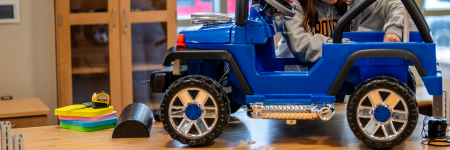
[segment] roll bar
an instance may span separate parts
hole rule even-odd
[[[243,26],[247,21],[248,14],[248,10],[249,0],[236,0],[235,17],[236,22],[234,23],[238,26]]]
[[[374,2],[377,0],[359,0],[356,5],[352,8],[345,14],[342,17],[337,23],[337,24],[334,31],[333,43],[342,43],[342,38],[344,29],[350,22],[352,20],[360,13]],[[407,10],[409,12],[419,31],[421,36],[425,43],[433,43],[433,40],[430,34],[430,30],[419,8],[415,2],[414,0],[402,0],[402,2]]]

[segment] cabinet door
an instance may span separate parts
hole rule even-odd
[[[123,106],[136,102],[147,104],[153,111],[159,108],[159,103],[163,96],[160,94],[151,93],[148,83],[141,83],[141,81],[147,80],[152,72],[163,68],[162,64],[165,55],[165,51],[170,47],[175,45],[176,41],[176,0],[120,0],[121,30],[120,32],[122,45],[121,44],[122,75]]]
[[[120,49],[119,20],[119,0],[56,0],[57,37],[58,93],[58,107],[74,104],[79,104],[91,101],[92,93],[98,91],[105,91],[111,95],[111,104],[119,114],[122,109]]]

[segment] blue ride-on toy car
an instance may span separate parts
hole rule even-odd
[[[279,58],[275,56],[273,36],[280,30],[274,20],[274,16],[285,15],[294,16],[293,7],[290,0],[255,0],[250,8],[247,0],[237,0],[235,20],[223,14],[201,13],[192,15],[192,22],[202,24],[185,29],[179,33],[176,46],[169,49],[165,57],[164,65],[169,67],[151,74],[149,81],[152,92],[165,93],[159,112],[160,118],[165,129],[173,139],[185,144],[198,145],[207,143],[218,137],[227,125],[230,114],[243,105],[247,106],[248,116],[252,118],[273,119],[284,119],[289,124],[295,124],[295,120],[308,119],[320,119],[326,121],[334,116],[334,103],[343,103],[345,95],[350,95],[347,108],[348,123],[355,136],[365,144],[379,148],[388,148],[400,144],[412,134],[418,121],[418,107],[415,96],[415,81],[409,66],[415,66],[429,94],[433,96],[434,117],[445,117],[444,105],[446,100],[443,96],[441,73],[436,58],[436,50],[427,24],[414,0],[401,0],[420,32],[410,32],[410,42],[383,43],[384,32],[344,32],[353,18],[376,0],[361,0],[340,19],[334,29],[333,43],[324,43],[322,58],[314,64],[304,64],[292,58]],[[342,43],[342,38],[348,38],[355,42]]]

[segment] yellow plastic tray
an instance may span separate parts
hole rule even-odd
[[[108,108],[100,108],[96,109],[90,108],[85,108],[85,106],[83,105],[70,105],[68,106],[56,109],[55,110],[55,115],[60,116],[67,116],[86,117],[95,117],[100,116],[114,112],[113,111],[113,106],[109,106]]]

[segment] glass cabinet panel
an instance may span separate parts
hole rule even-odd
[[[85,13],[102,12],[108,12],[108,0],[70,0],[70,12],[73,13]]]
[[[167,47],[167,34],[166,23],[136,23],[131,26],[132,61],[133,91],[133,102],[143,103],[148,105],[151,109],[156,110],[159,108],[159,104],[162,99],[162,94],[156,93],[151,93],[150,88],[148,83],[141,83],[141,81],[148,80],[152,72],[164,68],[162,65]]]
[[[71,48],[72,74],[73,104],[79,104],[91,101],[92,93],[98,91],[105,91],[110,93],[110,85],[109,62],[109,47],[108,24],[102,24],[100,25],[79,25],[71,26]]]
[[[55,0],[55,12],[57,20],[57,45],[58,91],[58,107],[89,102],[93,93],[99,91],[104,91],[110,94],[111,102],[118,114],[129,104],[136,102],[144,103],[154,110],[158,109],[163,94],[152,94],[148,83],[140,83],[147,80],[152,72],[163,68],[162,63],[168,46],[175,46],[176,36],[176,0]],[[210,0],[197,0],[201,1],[212,1]]]
[[[130,0],[130,4],[131,8],[130,10],[133,12],[145,11],[160,10],[166,10],[166,0]]]

